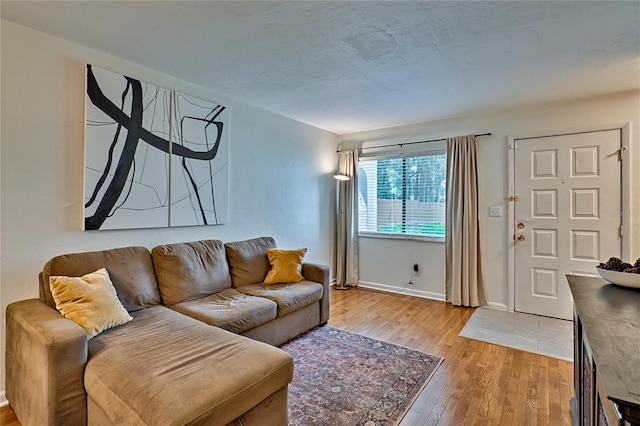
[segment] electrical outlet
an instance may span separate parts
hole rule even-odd
[[[415,263],[412,268],[412,275],[415,276],[419,276],[420,274],[420,269],[418,264],[416,263]]]

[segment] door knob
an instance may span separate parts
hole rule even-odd
[[[517,224],[517,228],[520,229],[524,229],[525,227],[525,225],[521,222]]]
[[[525,236],[521,234],[517,236],[517,240],[520,241],[521,241],[525,240]]]

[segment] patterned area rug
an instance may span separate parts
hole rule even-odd
[[[438,357],[324,325],[315,329],[280,347],[294,357],[295,363],[294,379],[289,387],[289,426],[325,425],[330,426],[368,426],[397,425],[401,420],[443,359]]]

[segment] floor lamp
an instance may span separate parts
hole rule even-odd
[[[339,183],[342,181],[348,181],[352,178],[350,176],[343,174],[337,174],[332,177]],[[346,286],[345,283],[339,284],[336,283],[333,287],[334,289],[339,290],[348,290],[352,287]],[[340,209],[339,213],[340,217],[342,217],[344,213],[343,212],[340,208],[339,204],[339,200],[337,203],[337,207]]]

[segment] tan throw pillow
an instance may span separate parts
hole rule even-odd
[[[86,331],[89,339],[108,329],[125,323],[133,319],[122,305],[118,297],[115,289],[105,268],[93,272],[80,277],[50,276],[49,281],[51,292],[56,304],[56,309],[65,317],[77,323]]]
[[[287,283],[294,283],[303,280],[302,271],[302,262],[307,250],[306,248],[293,250],[271,249],[267,249],[267,254],[271,267],[264,281],[266,284]]]

